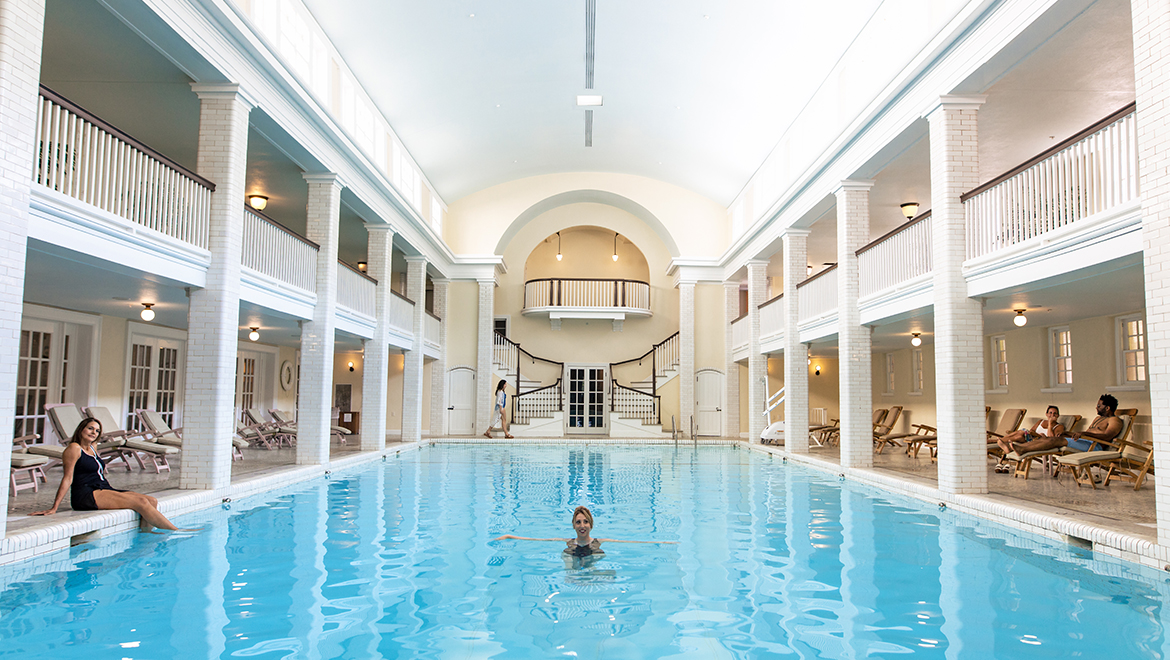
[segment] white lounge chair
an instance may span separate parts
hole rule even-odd
[[[72,403],[48,404],[44,407],[51,426],[63,446],[67,445],[75,431],[84,419],[78,407]],[[124,449],[125,441],[125,432],[119,430],[108,434],[103,427],[103,433],[96,444],[98,456],[109,461],[121,459],[127,471],[132,471],[131,464],[129,459],[133,452]],[[53,447],[47,444],[29,446],[29,453],[48,456],[60,462],[65,446]]]
[[[39,434],[30,434],[13,439],[14,446],[11,456],[10,485],[13,498],[22,490],[32,488],[36,494],[39,490],[39,482],[47,483],[47,478],[43,470],[53,460],[46,456],[28,453],[29,443],[39,439]],[[22,483],[17,480],[17,475],[28,475],[29,482]]]
[[[103,406],[93,406],[85,408],[86,414],[98,420],[106,433],[121,433],[124,441],[123,449],[131,451],[134,457],[142,469],[147,469],[142,455],[149,457],[156,472],[160,474],[162,470],[171,471],[168,458],[179,453],[179,448],[147,441],[147,433],[140,431],[124,431],[120,429],[118,423],[107,408]]]

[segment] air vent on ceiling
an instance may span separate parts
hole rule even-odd
[[[595,43],[596,13],[596,0],[586,0],[586,42],[585,65],[585,89],[594,89],[594,65]]]
[[[594,110],[586,110],[585,115],[585,147],[592,147],[593,139],[593,120]]]

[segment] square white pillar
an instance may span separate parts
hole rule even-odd
[[[947,493],[987,493],[987,463],[984,402],[983,323],[981,302],[968,297],[966,281],[962,269],[966,256],[966,214],[959,195],[978,186],[978,149],[977,110],[985,98],[944,96],[937,107],[928,114],[932,208],[933,279],[938,441],[938,488]]]
[[[4,126],[5,148],[0,151],[0,287],[0,401],[6,402],[0,408],[0,463],[10,464],[14,423],[16,390],[24,288],[31,177],[38,142],[36,128],[45,6],[44,0],[12,0],[0,3],[0,124]],[[7,485],[0,497],[0,510],[5,510],[9,491]],[[6,522],[0,517],[0,538],[4,535]]]
[[[746,263],[748,278],[748,307],[749,341],[748,366],[748,441],[754,443],[759,442],[767,421],[763,413],[765,409],[767,395],[766,391],[767,357],[761,353],[760,333],[761,335],[759,305],[767,300],[767,281],[766,272],[768,261],[752,260]]]
[[[808,381],[808,346],[800,341],[799,326],[799,294],[797,285],[808,277],[807,239],[810,230],[789,228],[783,235],[783,271],[785,330],[784,338],[785,436],[785,451],[795,453],[808,453],[809,388]]]
[[[375,328],[374,337],[366,342],[363,359],[362,406],[360,443],[362,451],[377,451],[385,449],[387,412],[387,396],[389,372],[389,357],[388,334],[390,323],[390,307],[393,294],[391,287],[391,270],[394,230],[389,224],[366,224],[368,236],[367,257],[367,274],[377,281],[375,292]]]
[[[476,398],[475,406],[476,434],[487,431],[493,410],[494,392],[493,373],[494,294],[495,281],[492,277],[478,279],[478,308]]]
[[[329,460],[335,347],[340,200],[342,185],[335,173],[304,174],[308,187],[307,220],[307,238],[319,245],[316,268],[316,303],[311,321],[301,324],[301,371],[300,408],[298,412],[297,465],[327,464]]]
[[[414,301],[412,324],[413,338],[412,349],[404,354],[403,413],[402,420],[402,442],[418,442],[421,438],[421,430],[423,403],[423,348],[424,338],[426,258],[421,256],[407,256],[407,280],[406,284],[407,296]]]
[[[1154,481],[1159,545],[1170,546],[1170,351],[1170,279],[1166,275],[1170,270],[1170,59],[1166,55],[1167,36],[1170,32],[1170,4],[1162,0],[1131,0],[1136,90],[1139,186],[1142,202],[1147,344],[1152,431],[1154,446]]]
[[[740,282],[724,282],[725,345],[726,383],[726,400],[723,412],[723,422],[724,436],[738,439],[740,432],[740,398],[739,365],[734,359],[732,322],[738,318],[740,302],[739,296],[740,288]]]
[[[231,481],[231,440],[235,430],[234,403],[239,322],[239,295],[249,113],[252,106],[236,84],[193,84],[201,103],[197,173],[216,183],[209,210],[209,248],[211,256],[205,288],[191,290],[188,312],[188,330],[184,395],[184,441],[180,488],[217,490],[229,486]]]
[[[437,359],[431,362],[431,411],[430,432],[432,436],[447,436],[448,410],[448,398],[446,373],[447,367],[448,300],[449,280],[433,278],[433,313],[440,319],[439,352]]]
[[[873,465],[871,335],[870,329],[861,325],[858,301],[859,293],[859,276],[857,251],[869,242],[869,191],[873,185],[873,181],[843,181],[836,191],[837,205],[839,368],[840,460],[842,467],[867,468]]]
[[[679,297],[679,393],[680,429],[694,429],[695,398],[695,281],[680,281],[678,285]]]

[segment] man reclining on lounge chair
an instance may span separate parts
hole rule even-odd
[[[996,440],[1005,457],[1012,452],[1022,456],[1026,453],[1060,448],[1066,446],[1065,427],[1058,422],[1059,408],[1053,404],[1046,408],[1046,418],[1037,421],[1030,429],[1014,431]],[[1008,473],[1011,469],[1006,458],[1000,460],[995,467],[995,473]]]
[[[1112,446],[1112,442],[1121,432],[1123,428],[1123,421],[1115,414],[1118,407],[1118,400],[1110,394],[1102,394],[1096,406],[1097,415],[1086,431],[1078,433],[1072,433],[1067,436],[1067,446],[1076,451],[1084,452],[1093,449],[1099,450],[1104,449],[1106,445]]]

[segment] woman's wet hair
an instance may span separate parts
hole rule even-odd
[[[70,443],[79,443],[81,438],[82,431],[87,427],[90,422],[96,423],[98,426],[98,437],[100,438],[103,432],[103,430],[101,422],[95,418],[91,417],[85,417],[77,427],[71,437]]]
[[[584,515],[586,519],[589,523],[591,527],[594,525],[594,521],[593,516],[589,509],[584,506],[578,506],[574,511],[571,520],[574,521],[579,514]]]

